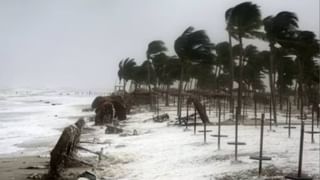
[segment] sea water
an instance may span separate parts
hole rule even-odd
[[[92,115],[92,112],[83,112],[82,109],[89,108],[92,101],[97,94],[97,93],[75,91],[55,90],[31,90],[21,89],[19,90],[0,90],[0,156],[4,156],[10,154],[19,154],[21,155],[36,154],[50,151],[53,147],[61,133],[64,127],[74,123],[79,117]]]

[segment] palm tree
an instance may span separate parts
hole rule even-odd
[[[285,40],[292,36],[294,32],[298,26],[297,22],[298,20],[297,16],[294,13],[290,12],[285,11],[278,13],[275,17],[269,16],[267,17],[263,20],[264,28],[266,32],[266,37],[269,42],[270,52],[270,65],[269,78],[271,94],[271,100],[273,108],[273,116],[275,123],[277,123],[276,102],[275,96],[274,77],[273,78],[274,70],[274,62],[275,48],[275,44],[277,43],[281,44],[286,43]]]
[[[230,70],[230,75],[229,94],[230,98],[229,100],[230,108],[230,112],[233,113],[234,111],[233,91],[234,73],[234,68],[233,53],[232,48],[233,50],[232,41],[232,33],[233,35],[232,29],[232,25],[230,22],[231,13],[233,8],[229,8],[225,13],[225,17],[226,25],[227,23],[226,29],[228,33],[229,51]]]
[[[230,61],[230,55],[233,53],[230,53],[230,44],[227,42],[221,42],[215,45],[216,55],[216,63],[218,67],[217,80],[217,87],[219,90],[220,84],[219,78],[221,73],[220,71],[223,70],[224,75],[228,75],[229,78],[233,85],[233,67],[234,69],[233,61]],[[230,86],[229,86],[229,88],[234,88]],[[232,92],[230,95],[232,96]]]
[[[120,61],[119,65],[118,76],[120,81],[123,80],[123,90],[125,94],[125,90],[127,82],[132,76],[133,70],[134,72],[134,67],[136,66],[136,62],[131,58],[127,58],[125,59]]]
[[[146,53],[147,59],[148,62],[149,60],[148,67],[148,86],[150,97],[150,109],[153,109],[153,101],[151,87],[151,82],[150,78],[151,74],[151,61],[154,55],[156,55],[163,52],[167,50],[167,48],[165,46],[163,41],[159,40],[154,40],[156,41],[153,41],[148,44],[148,48]]]
[[[274,63],[275,66],[274,69],[275,74],[277,74],[277,78],[276,82],[273,82],[277,85],[277,89],[279,97],[280,110],[282,110],[283,102],[283,96],[289,96],[288,92],[290,92],[290,88],[293,84],[293,80],[297,77],[298,72],[298,68],[294,62],[293,58],[290,55],[289,51],[282,47],[280,48],[276,48],[274,54],[275,52],[274,56],[276,60]]]
[[[313,57],[314,57],[320,54],[320,49],[319,40],[316,39],[316,35],[313,32],[309,31],[296,31],[295,37],[294,35],[293,38],[294,42],[290,42],[289,46],[290,46],[294,49],[296,56],[297,54],[296,61],[297,62],[299,69],[299,79],[298,77],[299,86],[300,108],[300,115],[301,119],[303,117],[304,95],[304,85],[307,82],[304,76],[304,74],[309,74],[307,73],[311,71],[308,68],[312,67],[313,61]]]
[[[239,67],[239,81],[237,105],[236,117],[236,121],[241,114],[242,100],[242,92],[243,60],[244,55],[243,50],[243,38],[252,38],[257,36],[261,36],[261,33],[258,31],[261,25],[261,14],[258,6],[249,2],[244,2],[234,7],[229,9],[226,14],[227,23],[227,27],[228,31],[231,35],[233,37],[239,41],[240,48]]]
[[[213,54],[212,53],[213,46],[210,41],[209,37],[207,35],[204,30],[202,30],[194,31],[194,27],[188,27],[175,41],[174,48],[181,62],[181,66],[179,86],[178,105],[177,113],[178,115],[180,125],[181,123],[181,112],[182,96],[181,98],[182,90],[182,83],[184,75],[185,65],[190,62],[195,63],[204,63],[210,61],[212,61]]]

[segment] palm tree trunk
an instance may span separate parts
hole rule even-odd
[[[234,75],[233,58],[232,41],[231,35],[229,31],[228,32],[229,44],[230,60],[230,83],[229,88],[230,92],[229,92],[230,97],[229,98],[230,111],[232,114],[234,110],[233,95],[233,87]]]
[[[168,84],[166,88],[165,102],[165,106],[169,106],[169,91],[170,85]]]
[[[239,37],[240,50],[240,54],[239,71],[240,69],[239,76],[238,89],[237,106],[238,111],[237,109],[236,111],[236,123],[240,122],[239,121],[240,115],[241,117],[242,101],[242,82],[243,76],[242,78],[243,74],[243,47],[242,38],[240,35]]]
[[[126,80],[123,80],[123,95],[125,95],[125,93],[126,89],[125,91],[127,82]]]
[[[179,124],[181,124],[181,112],[182,96],[182,91],[183,81],[184,69],[183,64],[181,64],[180,79],[179,84],[178,95],[178,99],[177,112]]]
[[[274,122],[277,124],[277,116],[276,105],[275,96],[274,91],[275,93],[274,80],[273,74],[274,70],[274,45],[272,44],[270,44],[270,66],[269,77],[271,97],[271,101],[273,113]]]
[[[302,122],[303,118],[303,111],[304,105],[303,90],[303,65],[300,58],[298,56],[296,59],[298,63],[299,71],[299,85],[298,89],[299,93],[297,94],[299,94],[300,104],[300,117]]]
[[[151,60],[148,60],[148,64],[147,68],[148,72],[148,78],[147,76],[148,80],[148,88],[150,99],[150,110],[153,110],[153,101],[151,87],[151,71],[150,73],[151,69],[150,64],[151,66],[150,61]]]

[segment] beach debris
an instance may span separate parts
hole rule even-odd
[[[138,135],[138,133],[136,129],[133,130],[133,134],[134,136]]]
[[[193,103],[195,108],[199,115],[201,120],[202,120],[203,123],[210,123],[209,119],[207,115],[205,106],[204,106],[201,104],[199,99],[195,97],[191,96],[187,99],[187,102],[188,104]]]
[[[33,173],[26,178],[28,179],[42,179],[42,175],[38,173]]]
[[[96,180],[96,175],[94,173],[87,171],[85,171],[85,172],[79,175],[77,180]]]
[[[109,139],[102,141],[97,141],[97,139],[95,138],[91,141],[86,140],[88,141],[80,141],[80,143],[86,144],[84,143],[89,144],[106,144],[111,145],[112,141]]]
[[[96,97],[92,103],[91,107],[96,110],[96,115],[98,111],[99,112],[101,112],[97,109],[101,109],[101,105],[103,108],[103,104],[109,103],[110,105],[111,103],[114,109],[114,117],[121,121],[122,120],[126,120],[126,115],[130,110],[130,101],[126,100],[121,96],[116,95],[112,95],[110,96],[100,96]],[[98,114],[100,115],[99,118],[103,117],[105,114],[101,113],[103,114]],[[129,99],[131,98],[127,98],[125,99]]]
[[[81,110],[83,111],[81,112],[92,112],[94,110],[91,108],[85,108]]]
[[[114,109],[113,104],[107,101],[103,102],[105,103],[99,104],[101,105],[97,107],[95,111],[96,114],[95,119],[95,125],[103,125],[109,123],[111,123],[113,119],[114,113]]]
[[[108,134],[116,134],[124,132],[122,131],[124,130],[120,128],[112,125],[106,125],[106,128],[105,133]]]
[[[41,165],[37,166],[29,166],[24,169],[31,169],[29,170],[36,169],[47,169],[47,166],[44,166]]]
[[[50,166],[47,178],[50,179],[57,179],[61,178],[61,174],[64,170],[69,164],[70,163],[75,160],[78,161],[76,154],[77,152],[76,146],[79,144],[80,140],[81,131],[84,125],[85,125],[85,121],[81,118],[73,125],[71,125],[65,128],[62,133],[57,143],[52,151],[51,150],[50,157],[51,155],[50,162]]]
[[[169,120],[169,116],[166,112],[165,114],[162,114],[155,117],[153,117],[153,121],[158,122],[163,122]]]
[[[99,152],[96,152],[89,149],[85,148],[81,146],[76,146],[77,149],[85,151],[99,156],[101,158],[102,157],[109,158],[107,156],[103,154],[103,150]]]

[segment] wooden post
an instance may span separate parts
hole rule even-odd
[[[271,97],[270,100],[269,105],[270,103],[269,108],[269,116],[270,114],[269,119],[270,117],[269,122],[270,120],[269,124],[270,122],[269,127],[271,132],[272,128],[272,108]]]
[[[194,118],[194,134],[196,134],[196,118],[197,114],[195,106],[194,107],[194,115],[195,113]]]
[[[225,113],[226,113],[226,101],[227,101],[225,97],[223,101],[223,118],[225,120]],[[220,109],[219,109],[219,113],[221,114],[221,107],[219,107]],[[219,101],[219,106],[221,106]],[[220,115],[219,116],[220,116]]]
[[[209,102],[208,100],[209,104],[208,106],[209,110],[209,115],[211,115],[211,98],[209,98]]]
[[[254,113],[255,123],[255,127],[257,127],[257,104],[255,94],[254,97]]]
[[[289,139],[291,136],[291,104],[289,101],[289,122],[288,135]]]
[[[235,161],[239,160],[238,159],[238,128],[239,114],[240,114],[239,112],[240,110],[238,106],[236,108],[236,115],[235,130]]]
[[[313,145],[314,143],[314,109],[315,109],[313,105],[312,108],[312,125],[311,129],[312,127],[311,132],[311,141]]]
[[[218,124],[218,150],[220,150],[220,140],[221,136],[220,138],[221,134],[221,105],[219,101],[218,107],[219,105],[218,109],[219,107],[219,111]]]
[[[289,98],[287,98],[287,102],[286,115],[286,124],[288,124],[289,108]]]
[[[187,110],[186,114],[187,112],[186,117],[187,115],[186,120],[186,129],[188,129],[189,115],[189,103],[187,103]]]
[[[302,171],[303,155],[303,151],[304,135],[304,122],[305,121],[301,120],[301,124],[300,141],[299,157],[298,172],[297,176],[285,176],[286,179],[290,179],[299,180],[299,179],[304,180],[311,180],[314,178],[308,177],[302,177]]]
[[[259,163],[259,177],[261,176],[262,168],[262,164],[263,148],[263,142],[264,126],[264,114],[262,114],[261,117],[261,125],[260,140],[260,149],[259,158],[260,156]]]
[[[316,106],[317,112],[317,127],[319,127],[320,117],[320,107]]]
[[[259,177],[261,176],[262,172],[262,161],[267,160],[271,160],[271,157],[269,157],[263,156],[263,144],[264,128],[264,121],[265,117],[264,114],[261,114],[261,122],[260,139],[260,147],[259,156],[250,156],[250,159],[257,160],[259,161],[259,167],[258,171]]]
[[[304,141],[303,143],[304,139],[304,123],[302,119],[301,124],[301,130],[300,139],[300,143],[299,158],[299,162],[298,173],[298,177],[301,177],[302,173],[302,169],[303,153],[303,145]]]
[[[204,143],[206,143],[206,132],[207,134],[206,127],[206,122],[204,122]]]

